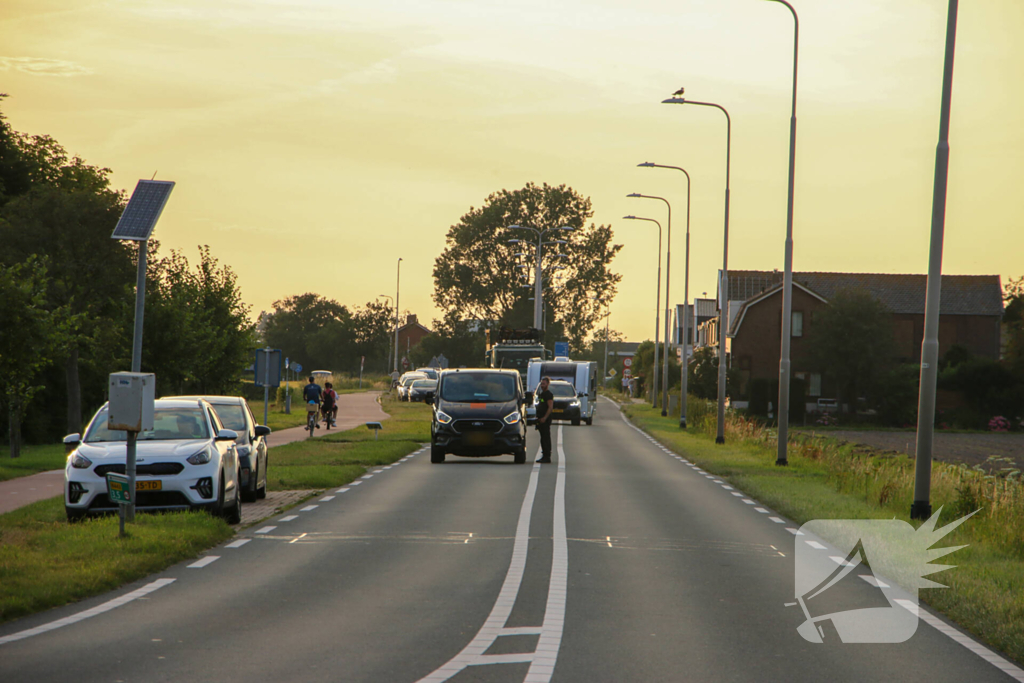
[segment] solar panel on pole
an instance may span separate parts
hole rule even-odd
[[[175,183],[171,181],[139,180],[126,208],[122,214],[112,235],[113,239],[144,241],[148,240],[159,218],[173,188]]]

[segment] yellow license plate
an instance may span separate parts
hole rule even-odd
[[[147,481],[136,480],[136,491],[151,490],[162,490],[162,482],[159,480],[145,480]]]
[[[493,444],[493,435],[485,432],[476,432],[472,433],[466,434],[465,439],[467,445],[474,446],[485,446]]]
[[[562,413],[565,411],[562,409],[553,409],[553,411],[552,412],[557,414],[558,413]]]

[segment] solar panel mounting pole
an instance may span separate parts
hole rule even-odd
[[[112,239],[138,241],[138,262],[131,372],[141,372],[141,362],[148,241],[175,183],[171,181],[139,180],[133,193],[112,234]],[[135,489],[137,432],[128,431],[126,437],[126,472],[128,483],[129,505],[120,506],[127,521],[134,522],[136,493]]]

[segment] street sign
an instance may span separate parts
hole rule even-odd
[[[107,485],[108,497],[111,502],[123,505],[129,505],[131,502],[131,495],[127,476],[115,473],[107,473],[106,477]]]
[[[254,382],[256,386],[276,387],[280,385],[282,372],[282,352],[277,349],[257,349],[254,377]]]
[[[569,357],[569,345],[568,341],[556,341],[554,347],[554,357]]]
[[[614,377],[615,377],[617,373],[615,369],[614,368],[610,368],[612,369],[609,369],[609,376]]]
[[[293,365],[293,370],[297,373],[301,373],[302,371],[303,365],[297,363]]]
[[[630,368],[625,368],[623,371],[623,376],[626,378],[631,378],[632,374]]]
[[[630,368],[632,364],[632,357],[624,357],[623,360],[623,367],[626,368]]]
[[[404,357],[403,357],[401,362],[403,369],[408,369],[408,368],[410,364],[408,358]]]

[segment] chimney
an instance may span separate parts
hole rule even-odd
[[[407,325],[415,324],[418,322],[417,317],[417,315],[413,314],[408,314],[407,319]]]

